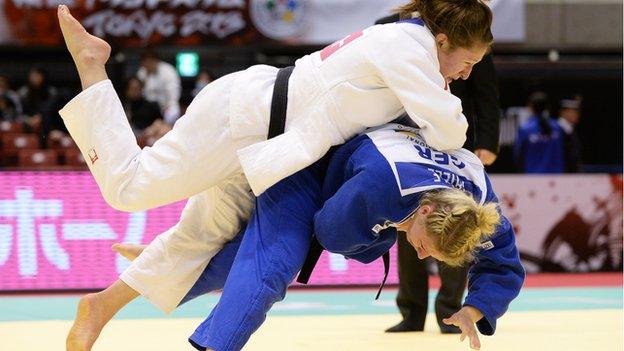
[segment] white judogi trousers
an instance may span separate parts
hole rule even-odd
[[[120,276],[121,280],[145,297],[158,308],[167,314],[174,310],[195,283],[210,261],[226,243],[234,238],[250,218],[254,205],[255,198],[243,174],[239,174],[218,185],[190,198],[185,207],[177,224],[165,232],[156,237]]]

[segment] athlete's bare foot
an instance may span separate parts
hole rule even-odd
[[[108,78],[105,69],[105,64],[110,56],[111,50],[110,45],[103,40],[88,33],[85,29],[70,13],[68,7],[64,5],[59,5],[57,13],[60,27],[67,47],[74,61],[81,80],[83,89]]]
[[[111,317],[106,317],[108,314],[104,312],[105,307],[98,293],[86,295],[80,299],[77,310],[76,318],[66,340],[66,351],[86,351],[90,350],[97,339],[101,331]]]
[[[134,299],[139,296],[138,292],[132,289],[129,285],[118,279],[113,284],[103,291],[93,294],[89,294],[80,299],[77,310],[76,318],[66,340],[66,351],[89,351],[92,347],[104,327],[113,317],[118,311]]]
[[[133,244],[127,243],[116,243],[112,245],[111,249],[124,257],[129,260],[132,261],[138,257],[141,253],[148,245]]]

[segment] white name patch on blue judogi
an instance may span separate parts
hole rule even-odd
[[[478,158],[471,152],[465,149],[461,149],[444,152],[434,150],[428,146],[420,135],[418,129],[408,127],[396,124],[391,124],[371,131],[366,134],[373,142],[379,151],[388,162],[395,176],[397,184],[402,196],[422,192],[433,189],[453,187],[470,192],[482,205],[485,201],[487,192],[486,180],[483,166]]]

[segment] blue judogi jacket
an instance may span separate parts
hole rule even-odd
[[[498,201],[481,163],[474,154],[464,149],[447,152],[439,152],[428,147],[415,129],[396,124],[390,124],[357,137],[348,142],[335,151],[330,158],[322,189],[324,204],[314,217],[315,233],[321,245],[327,250],[364,263],[370,263],[386,253],[395,243],[398,232],[393,225],[402,221],[417,209],[421,195],[425,192],[434,189],[454,187],[462,189],[472,194],[477,202],[482,203]],[[525,272],[520,262],[512,227],[507,218],[501,215],[501,221],[492,237],[482,244],[469,271],[468,292],[464,303],[480,310],[485,317],[476,323],[479,330],[483,335],[491,335],[495,332],[497,318],[503,315],[511,301],[518,295],[524,279]]]
[[[519,128],[514,147],[514,153],[517,161],[520,165],[525,173],[563,173],[565,169],[564,166],[564,133],[557,121],[553,120],[548,121],[552,131],[550,135],[546,135],[540,126],[540,117],[536,116],[532,116],[528,121]]]

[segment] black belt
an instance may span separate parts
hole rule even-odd
[[[276,80],[274,86],[271,105],[269,126],[267,139],[270,139],[284,133],[288,100],[288,92],[289,78],[294,69],[294,66],[289,66],[278,70]]]
[[[288,92],[289,78],[293,71],[294,67],[290,66],[285,68],[279,69],[274,86],[271,104],[269,127],[267,139],[270,139],[284,133],[285,129],[286,116],[288,101]],[[323,248],[314,235],[312,239],[311,245],[304,263],[298,276],[297,282],[304,284],[308,283],[311,274],[322,253]],[[375,298],[377,300],[386,281],[389,270],[389,251],[383,255],[384,267],[384,278]]]

